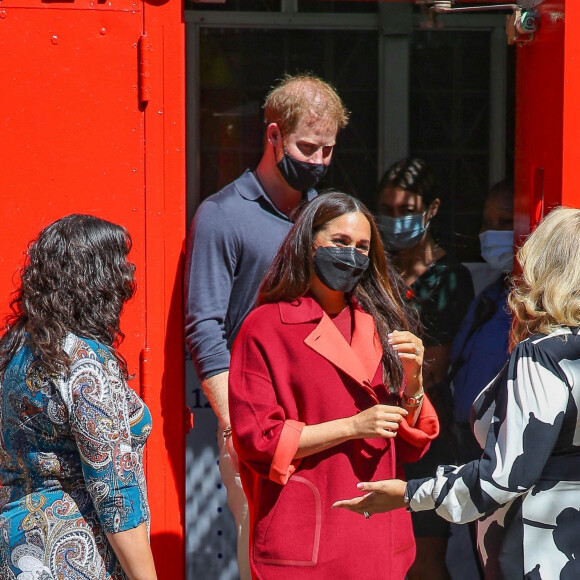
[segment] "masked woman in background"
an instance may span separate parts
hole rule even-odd
[[[383,579],[402,580],[415,554],[409,513],[402,509],[386,518],[361,518],[329,508],[335,499],[352,490],[363,473],[375,477],[397,473],[398,462],[417,460],[438,431],[436,416],[422,389],[422,343],[413,333],[398,295],[395,279],[388,267],[376,225],[368,210],[356,199],[337,191],[319,196],[304,207],[277,254],[261,285],[257,307],[245,320],[233,347],[229,381],[229,401],[233,441],[240,458],[240,473],[250,508],[250,559],[253,577],[262,579],[355,578],[360,580]]]
[[[360,484],[359,489],[367,493],[359,498],[337,502],[334,506],[371,514],[407,506],[414,511],[432,510],[445,519],[459,523],[477,520],[478,550],[484,565],[486,579],[549,579],[572,580],[580,577],[579,545],[580,531],[580,513],[578,507],[580,492],[580,252],[580,209],[558,208],[551,211],[529,237],[517,254],[522,271],[507,299],[515,320],[511,332],[511,353],[509,361],[491,383],[477,397],[472,408],[473,432],[483,452],[479,458],[461,466],[443,466],[434,477],[406,482],[395,480]]]
[[[472,404],[479,393],[499,372],[509,357],[509,336],[511,324],[511,315],[506,302],[511,285],[514,256],[514,210],[513,185],[505,180],[492,186],[484,204],[480,237],[482,257],[496,273],[496,279],[482,290],[472,302],[455,339],[451,353],[450,377],[452,381],[454,402],[454,413],[459,444],[457,450],[457,460],[462,464],[480,457],[481,450],[471,431],[470,418]]]
[[[126,259],[132,244],[125,228],[89,215],[69,215],[46,227],[28,249],[27,262],[21,272],[22,283],[12,303],[14,313],[0,342],[0,577],[4,580],[17,579],[156,580],[156,573],[148,538],[149,512],[141,453],[151,428],[151,413],[127,383],[127,366],[116,348],[123,336],[118,325],[123,306],[134,294],[134,265]]]
[[[456,435],[458,440],[455,460],[461,464],[480,458],[482,451],[471,430],[471,407],[477,396],[499,372],[509,357],[509,337],[511,325],[511,317],[507,303],[508,292],[511,288],[511,275],[514,257],[514,210],[513,185],[506,180],[492,186],[484,204],[480,239],[482,256],[495,273],[496,279],[482,290],[472,302],[453,343],[448,381],[452,386]],[[480,578],[484,575],[477,554],[475,525],[471,522],[468,527],[473,549],[474,560],[479,566]]]
[[[406,158],[392,165],[385,173],[379,185],[378,206],[379,224],[383,241],[391,259],[406,285],[402,298],[417,311],[424,329],[422,339],[425,347],[424,388],[433,401],[441,424],[441,434],[421,461],[405,467],[406,478],[426,477],[433,474],[438,465],[453,462],[455,450],[452,431],[453,413],[451,394],[443,380],[449,367],[451,346],[474,294],[472,279],[468,269],[436,242],[430,227],[440,208],[440,201],[435,194],[435,179],[431,169],[422,159]],[[409,573],[409,580],[450,580],[445,559],[450,528],[448,523],[430,513],[413,514],[413,525],[417,546],[417,558]]]

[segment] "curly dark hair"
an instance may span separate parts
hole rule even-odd
[[[102,343],[109,348],[118,360],[124,375],[128,376],[126,362],[116,349],[124,337],[119,327],[120,317],[125,302],[133,296],[135,289],[134,272],[136,267],[126,259],[132,245],[130,235],[123,227],[91,215],[71,214],[60,219],[45,228],[29,246],[25,264],[21,271],[21,284],[10,303],[12,313],[6,320],[6,331],[0,339],[0,376],[16,353],[27,340],[41,360],[46,372],[53,375],[67,375],[71,361],[63,348],[64,339],[69,332]]]
[[[388,343],[388,333],[394,330],[410,330],[417,333],[419,326],[418,319],[414,311],[407,307],[401,298],[402,280],[387,260],[379,233],[373,216],[360,200],[342,192],[329,190],[296,210],[294,225],[279,249],[261,284],[258,297],[258,305],[280,301],[291,301],[306,294],[309,290],[313,259],[314,238],[329,222],[345,214],[360,212],[368,219],[371,231],[369,266],[352,292],[362,309],[373,316],[383,350],[383,378],[391,393],[398,393],[404,377],[402,364]]]

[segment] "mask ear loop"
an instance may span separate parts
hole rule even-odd
[[[424,224],[425,231],[427,231],[433,218],[429,218]],[[423,212],[424,219],[427,214],[428,210],[425,210],[424,214]]]
[[[292,157],[288,152],[285,143],[285,138],[280,127],[278,125],[278,128],[280,136],[280,140],[282,147],[282,148],[284,155]]]
[[[285,143],[285,139],[280,129],[280,140],[282,148],[284,155],[288,155],[287,149]]]
[[[432,221],[435,216],[433,216],[426,221],[424,225],[425,230],[427,230],[429,227]],[[429,212],[430,208],[436,200],[425,210],[425,211],[423,214],[425,217],[428,212]]]

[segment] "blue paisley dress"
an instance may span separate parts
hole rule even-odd
[[[142,458],[142,450],[151,429],[151,416],[146,406],[126,383],[115,358],[103,344],[68,334],[64,348],[73,360],[69,377],[54,378],[43,373],[38,359],[27,345],[23,346],[8,365],[0,384],[0,577],[4,580],[98,580],[126,578],[105,534],[128,530],[150,520]]]

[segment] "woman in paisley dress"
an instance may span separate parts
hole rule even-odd
[[[5,332],[0,339],[0,579],[5,580],[126,580],[155,580],[156,574],[148,536],[149,512],[141,453],[151,428],[151,415],[141,399],[127,385],[128,374],[125,361],[116,349],[123,336],[119,327],[121,311],[134,292],[134,265],[126,259],[132,244],[126,229],[93,216],[75,214],[63,218],[46,227],[30,246]]]
[[[462,523],[477,520],[478,550],[484,566],[486,579],[569,580],[580,578],[580,362],[580,209],[560,208],[551,211],[517,253],[523,273],[507,298],[514,319],[511,334],[511,356],[503,369],[477,397],[472,408],[472,429],[482,451],[481,458],[461,466],[440,466],[432,478],[411,481],[389,480],[358,484],[366,495],[334,504],[354,511],[383,512],[406,505],[413,511],[432,510],[447,520]]]

